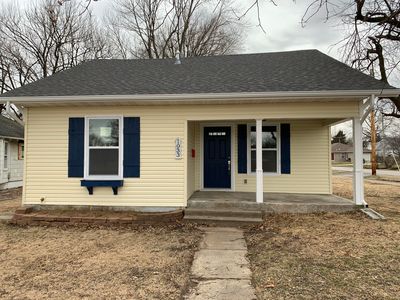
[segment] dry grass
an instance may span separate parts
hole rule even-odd
[[[187,289],[192,259],[201,236],[199,231],[191,227],[172,226],[123,229],[91,228],[53,228],[37,227],[23,228],[0,224],[0,299],[162,299],[180,299]],[[19,206],[20,198],[0,201],[0,212],[12,210]]]
[[[400,186],[388,184],[365,181],[365,199],[369,206],[390,219],[395,222],[400,222]],[[351,199],[352,197],[352,179],[348,177],[335,176],[333,184],[334,193],[340,196]]]
[[[85,228],[72,227],[64,228],[29,227],[24,228],[0,224],[0,299],[162,299],[179,299],[186,291],[189,280],[191,263],[201,236],[201,232],[190,226],[141,227],[127,229]],[[11,212],[21,205],[20,190],[10,190],[0,193],[0,213]]]
[[[263,225],[247,232],[246,237],[249,249],[249,257],[253,274],[253,281],[259,299],[400,299],[400,188],[395,186],[366,183],[366,198],[370,206],[390,218],[386,221],[374,221],[359,213],[341,214],[293,215],[278,215],[269,217]],[[334,191],[341,196],[351,197],[351,178],[335,177]]]

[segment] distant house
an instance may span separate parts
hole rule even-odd
[[[0,189],[4,189],[18,187],[22,186],[23,178],[24,145],[24,130],[23,126],[8,118],[0,115]]]
[[[335,162],[352,162],[354,157],[353,152],[353,145],[349,144],[337,143],[335,143],[331,145],[331,160]],[[370,162],[370,160],[371,150],[364,148],[363,151],[363,163]]]

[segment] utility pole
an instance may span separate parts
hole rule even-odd
[[[383,161],[386,165],[386,153],[385,136],[385,130],[384,119],[384,115],[385,114],[381,113],[381,137],[382,153]]]
[[[370,116],[371,137],[371,167],[372,175],[375,176],[376,176],[377,165],[376,154],[376,133],[375,116],[374,107],[371,111]]]

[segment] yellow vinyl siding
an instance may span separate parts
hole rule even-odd
[[[306,120],[298,121],[288,121],[291,125],[291,174],[269,175],[264,175],[264,191],[269,192],[304,193],[329,194],[330,190],[329,150],[329,126],[321,126],[321,122]],[[256,179],[255,174],[236,174],[236,191],[252,192],[256,192]],[[235,157],[237,160],[237,139],[235,145]],[[247,185],[243,182],[247,178]]]
[[[26,170],[26,190],[24,203],[41,203],[40,199],[44,198],[43,204],[82,205],[144,206],[184,206],[186,198],[184,184],[185,180],[184,159],[179,160],[175,159],[175,138],[184,136],[186,122],[182,116],[173,114],[165,114],[164,110],[159,110],[152,107],[86,107],[64,108],[29,108],[29,123],[27,131],[27,137],[29,141]],[[124,186],[119,189],[118,197],[113,195],[111,188],[94,188],[94,195],[89,195],[86,189],[80,186],[80,178],[68,178],[68,121],[70,117],[82,117],[91,115],[98,115],[107,116],[114,115],[137,116],[141,118],[141,160],[140,178],[124,178]]]
[[[265,177],[265,187],[267,191],[329,193],[328,160],[328,126],[322,126],[321,119],[347,118],[358,114],[358,104],[354,101],[330,103],[314,102],[301,103],[236,104],[222,105],[181,105],[159,106],[103,106],[31,107],[27,109],[25,179],[24,204],[31,204],[47,204],[74,205],[150,206],[186,206],[186,201],[191,192],[200,188],[200,121],[210,120],[237,120],[226,122],[233,123],[242,120],[253,120],[257,117],[274,120],[309,118],[320,120],[297,121],[293,119],[292,136],[292,175],[271,176]],[[68,121],[70,117],[99,116],[115,116],[113,115],[136,116],[141,117],[141,153],[140,178],[126,178],[117,196],[113,196],[111,188],[94,188],[94,195],[89,195],[86,189],[80,186],[80,178],[68,178]],[[236,190],[255,191],[255,177],[248,175],[237,175],[234,180]],[[180,160],[175,159],[175,141],[177,137],[183,138],[184,158]],[[196,159],[191,159],[191,146],[196,149]],[[231,132],[236,142],[236,125]],[[248,180],[247,186],[243,184],[243,176],[247,176]],[[236,157],[237,146],[235,141],[234,153]]]

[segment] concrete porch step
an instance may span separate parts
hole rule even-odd
[[[225,208],[227,209],[216,209],[196,208],[190,207],[186,209],[185,210],[185,216],[202,216],[217,217],[250,218],[262,218],[262,214],[261,210],[236,210]]]
[[[204,224],[216,224],[220,226],[233,226],[250,225],[260,223],[263,221],[262,216],[262,210],[246,210],[232,209],[228,207],[220,208],[212,208],[208,207],[204,208],[196,208],[190,207],[185,210],[184,217],[184,221],[188,222],[192,222]]]
[[[191,208],[214,209],[238,209],[242,210],[253,211],[260,210],[261,206],[258,203],[249,201],[245,201],[229,200],[231,199],[225,200],[219,200],[199,199],[192,199],[194,200],[189,200],[188,207]]]
[[[260,223],[263,221],[262,218],[248,218],[238,217],[216,216],[203,216],[189,215],[184,217],[184,221],[187,222],[205,224],[214,224],[220,226],[239,226],[252,225]]]

